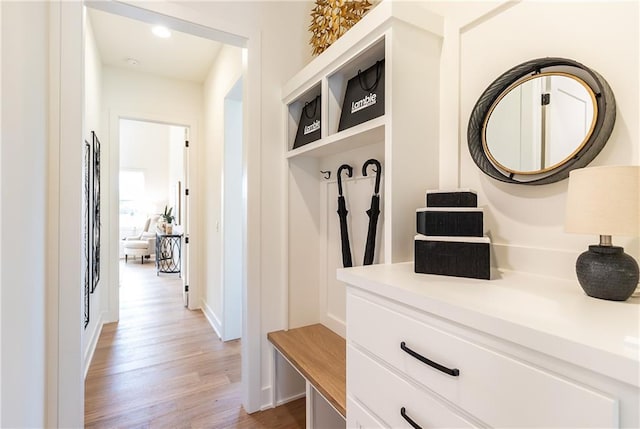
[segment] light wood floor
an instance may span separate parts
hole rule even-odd
[[[176,274],[156,276],[153,261],[141,265],[138,259],[125,264],[121,261],[120,322],[104,326],[85,384],[85,428],[305,428],[305,408],[304,399],[267,411],[248,415],[241,406],[240,391],[240,341],[221,342],[200,311],[189,311],[182,306],[181,281]]]

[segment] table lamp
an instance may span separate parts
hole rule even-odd
[[[570,233],[589,234],[597,234],[601,237],[599,245],[589,245],[589,250],[581,254],[576,261],[576,271],[579,283],[588,296],[607,300],[624,301],[632,295],[638,285],[639,277],[638,263],[620,247],[612,245],[611,235],[623,235],[638,236],[640,229],[640,212],[639,208],[640,190],[640,166],[604,166],[578,169],[570,172],[566,212],[565,231]]]

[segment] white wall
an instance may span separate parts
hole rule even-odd
[[[224,100],[224,156],[223,179],[223,214],[222,218],[223,244],[222,260],[223,264],[223,331],[223,339],[228,340],[240,338],[242,334],[242,289],[244,265],[243,261],[242,242],[243,235],[242,226],[242,218],[237,214],[242,213],[243,205],[242,179],[243,175],[242,166],[243,139],[242,134],[242,80],[238,80],[233,87],[227,94]]]
[[[1,328],[1,416],[0,427],[45,427],[45,393],[46,325],[45,300],[48,294],[45,282],[46,262],[45,258],[47,198],[48,108],[48,7],[47,3],[1,2],[1,90],[2,94],[0,166],[0,195],[2,203],[0,219],[0,252],[2,256],[2,269],[0,279],[2,285]]]
[[[95,132],[99,139],[103,141],[102,110],[102,63],[91,24],[85,10],[85,27],[84,50],[85,57],[84,70],[85,80],[83,136],[87,142],[92,143],[91,131]],[[108,291],[106,287],[109,280],[105,280],[108,275],[108,270],[101,263],[101,270],[100,281],[94,292],[90,295],[89,312],[90,316],[88,326],[83,330],[84,374],[88,371],[88,367],[100,334],[103,322],[103,315],[107,309]],[[101,232],[101,255],[105,255],[107,249],[104,238],[108,230],[104,227]],[[105,206],[105,199],[103,195],[101,201],[103,213]],[[84,279],[84,263],[82,278]],[[105,147],[100,151],[104,153]]]
[[[622,1],[568,2],[534,2],[525,1],[505,4],[492,11],[498,3],[448,2],[425,3],[425,7],[431,8],[446,17],[448,32],[445,36],[445,50],[443,54],[443,85],[449,89],[440,107],[445,116],[457,99],[455,92],[459,91],[460,104],[454,107],[456,120],[444,124],[443,129],[448,136],[458,136],[457,145],[451,145],[451,139],[442,137],[441,149],[442,153],[441,163],[445,176],[441,181],[447,186],[469,187],[478,191],[480,205],[485,207],[485,219],[493,244],[493,262],[500,267],[575,279],[575,258],[591,244],[597,243],[599,237],[567,234],[563,232],[564,210],[568,180],[544,186],[528,186],[500,183],[483,174],[472,161],[467,146],[467,123],[473,107],[483,90],[507,69],[530,59],[548,56],[558,56],[576,60],[599,72],[612,87],[617,103],[616,125],[608,143],[591,165],[640,164],[640,134],[638,122],[640,108],[639,87],[639,3]],[[637,259],[640,253],[638,238],[614,237],[614,244],[621,245]]]
[[[183,199],[185,186],[185,167],[184,160],[185,138],[185,127],[171,125],[169,128],[169,172],[167,193],[169,201],[169,206],[173,208],[173,213],[175,217],[174,224],[180,224],[178,217],[179,203],[178,199]],[[177,182],[180,181],[181,187],[180,191],[182,195],[178,197]],[[182,207],[182,212],[184,215],[184,207]]]
[[[85,9],[85,88],[84,100],[85,104],[84,133],[86,139],[90,142],[91,135],[91,131],[95,131],[100,136],[103,130],[102,117],[102,63],[92,26]]]
[[[197,83],[172,79],[110,66],[103,66],[103,107],[109,115],[118,112],[127,115],[139,114],[153,116],[175,116],[177,120],[183,120],[192,116],[199,120],[201,119],[202,85]],[[146,118],[131,118],[135,119],[148,119]]]
[[[170,176],[169,172],[170,166],[170,126],[157,123],[122,119],[120,123],[120,170],[134,170],[143,172],[145,179],[145,204],[146,210],[142,217],[156,213],[160,213],[166,205],[170,205]]]
[[[203,297],[203,308],[211,322],[220,336],[224,338],[223,325],[224,318],[223,303],[222,265],[222,208],[224,137],[224,97],[242,75],[242,48],[224,45],[217,57],[205,81],[204,88],[205,144],[205,150],[203,174],[204,184],[203,202],[205,209],[203,222],[206,226],[204,230],[206,235],[203,245],[204,271],[205,293]]]

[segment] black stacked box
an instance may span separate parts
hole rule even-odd
[[[427,207],[416,211],[416,221],[418,234],[415,238],[415,273],[434,274],[483,279],[490,279],[490,239],[484,236],[483,210],[477,207],[477,196],[475,192],[470,190],[458,191],[427,191]]]
[[[460,191],[427,191],[426,198],[426,207],[477,207],[477,194],[470,190],[464,190]]]
[[[446,237],[431,237],[419,235],[415,238],[415,273],[433,274],[484,279],[490,279],[489,248],[490,242],[487,237],[480,237],[482,241],[474,242],[460,242],[445,240]]]
[[[417,220],[417,233],[429,236],[464,236],[483,237],[483,210],[480,208],[433,208],[428,207],[423,209],[418,209],[416,214]]]

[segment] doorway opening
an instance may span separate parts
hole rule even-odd
[[[246,116],[242,116],[243,104],[242,77],[248,75],[246,39],[123,4],[91,2],[87,14],[93,19],[93,10],[146,23],[162,20],[171,30],[214,40],[219,35],[228,44],[215,57],[228,57],[232,48],[237,59],[233,69],[214,70],[215,63],[208,65],[221,76],[231,76],[230,85],[221,89],[216,86],[221,79],[182,81],[165,91],[157,84],[163,79],[173,79],[168,75],[152,76],[150,70],[141,70],[150,63],[130,56],[123,63],[122,56],[116,56],[117,64],[108,64],[106,58],[110,51],[99,46],[97,50],[102,56],[102,99],[94,98],[101,110],[94,117],[107,118],[107,127],[101,131],[108,136],[111,167],[108,211],[113,215],[105,224],[110,242],[108,252],[112,265],[109,278],[108,314],[103,318],[107,323],[119,320],[119,266],[124,256],[126,267],[152,266],[157,254],[129,256],[122,251],[123,239],[155,228],[152,216],[172,207],[174,216],[181,216],[177,226],[182,228],[190,218],[190,231],[194,252],[188,252],[189,246],[182,242],[181,277],[184,281],[185,298],[189,309],[198,310],[207,306],[203,299],[210,294],[209,282],[221,283],[224,271],[235,286],[226,291],[230,310],[225,312],[233,321],[224,320],[224,325],[229,326],[223,340],[242,337],[242,401],[248,411],[255,411],[259,404],[260,369],[255,354],[244,353],[251,342],[259,344],[259,336],[251,321],[259,319],[256,311],[242,311],[247,305],[247,270],[247,198],[244,186],[247,176],[246,125]],[[184,156],[185,170],[184,181],[176,182],[170,195],[188,190],[186,181],[191,177],[193,209],[189,212],[189,203],[181,198],[149,198],[149,175],[145,168],[133,165],[120,167],[124,157],[121,151],[126,132],[121,125],[127,121],[166,126],[175,121],[189,126],[191,142],[192,162],[189,169],[189,156]],[[236,150],[233,167],[224,160],[225,140],[217,136],[225,128],[216,122],[214,136],[208,128],[213,118],[222,118],[227,105],[235,114],[233,126],[240,129],[229,130]],[[221,176],[214,185],[219,201],[209,202],[211,186],[207,175],[212,171]],[[234,255],[223,262],[224,251],[223,233],[229,238],[229,242],[238,240],[230,251]],[[117,39],[119,32],[113,22],[108,21],[106,39]],[[206,157],[210,157],[212,139],[216,139],[213,151],[219,151],[218,164],[212,166]],[[234,209],[228,212],[223,196],[236,195]],[[218,97],[221,107],[212,113],[206,110],[213,104],[206,97]],[[185,64],[181,61],[165,61],[171,54],[161,51],[158,57],[167,64]],[[207,255],[215,245],[221,254],[217,260]],[[137,67],[140,72],[149,73],[148,77],[133,78],[136,71],[127,67]],[[191,90],[193,83],[200,86],[200,98]],[[238,168],[233,179],[226,178],[231,168]],[[186,88],[190,98],[186,103],[180,92]],[[157,95],[164,92],[167,98],[154,102]],[[128,37],[133,46],[142,37]],[[218,210],[218,219],[211,215],[211,207]],[[100,29],[95,26],[91,31],[99,38]],[[218,263],[220,267],[213,270],[206,265]],[[152,150],[146,152],[151,161],[155,155]],[[230,186],[228,191],[221,186],[223,181]],[[140,203],[140,193],[148,198]],[[131,217],[125,222],[122,218],[125,214]],[[121,189],[120,179],[128,189]],[[117,83],[123,89],[113,90]],[[126,196],[129,191],[139,196]],[[224,98],[229,93],[229,104]],[[192,109],[196,104],[201,111]],[[189,285],[190,273],[193,284]]]
[[[119,248],[120,272],[120,293],[126,293],[123,287],[152,282],[149,276],[164,276],[175,277],[175,284],[181,286],[175,293],[182,293],[184,305],[188,305],[187,277],[188,255],[184,243],[188,237],[187,197],[185,192],[188,176],[188,156],[186,145],[188,138],[188,127],[184,126],[133,119],[119,118],[119,217],[119,237],[122,237]],[[141,266],[129,265],[139,259]],[[153,269],[143,267],[146,261]]]
[[[82,214],[75,204],[67,204],[69,198],[80,199],[82,180],[80,168],[82,156],[77,146],[82,139],[82,132],[94,129],[87,120],[87,108],[90,104],[103,108],[93,119],[102,126],[98,129],[108,142],[117,135],[117,127],[113,127],[114,112],[129,113],[133,110],[120,106],[109,107],[104,99],[89,97],[88,90],[86,46],[88,10],[100,10],[149,23],[163,21],[169,28],[227,43],[242,50],[242,72],[245,88],[243,96],[246,113],[243,120],[243,231],[245,267],[243,282],[242,403],[248,412],[258,411],[263,403],[261,370],[260,291],[261,282],[260,257],[257,247],[247,248],[246,241],[259,241],[261,228],[260,215],[260,133],[247,131],[260,129],[262,47],[259,29],[233,23],[220,30],[206,17],[170,10],[164,5],[148,3],[135,6],[124,2],[87,2],[58,2],[50,8],[50,36],[56,43],[50,43],[51,82],[55,84],[51,94],[51,106],[63,106],[51,111],[60,117],[52,117],[51,144],[59,149],[60,159],[52,158],[52,178],[70,193],[62,192],[50,202],[53,226],[57,221],[62,232],[77,230],[82,221]],[[50,292],[54,298],[47,316],[47,335],[54,340],[47,350],[47,380],[48,387],[47,421],[52,427],[62,422],[68,426],[78,426],[82,419],[83,375],[87,360],[91,360],[91,339],[77,329],[82,323],[82,308],[75,303],[82,297],[81,283],[72,279],[79,276],[82,259],[78,236],[69,238],[62,234],[51,236],[52,271]],[[103,265],[103,283],[101,301],[108,307],[102,314],[101,322],[117,322],[117,299],[111,294],[119,275]],[[103,220],[103,227],[109,236],[102,241],[109,259],[117,260],[119,238],[116,207],[115,215]],[[116,174],[104,179],[105,203],[114,196],[117,205],[117,154],[112,153],[114,145],[104,144],[104,154],[109,153],[109,159],[104,159],[104,165],[116,165]],[[76,251],[57,254],[53,251],[71,242]],[[192,139],[197,142],[201,131],[192,129]],[[147,109],[140,109],[135,112],[153,113],[155,104]],[[197,117],[192,124],[201,125],[203,117]],[[199,262],[195,252],[191,263]],[[189,118],[188,113],[173,118]],[[202,275],[202,269],[195,269],[196,274]],[[110,96],[108,89],[101,95]],[[115,207],[110,204],[105,213]],[[250,108],[245,102],[251,98]],[[193,211],[204,210],[200,206]]]

